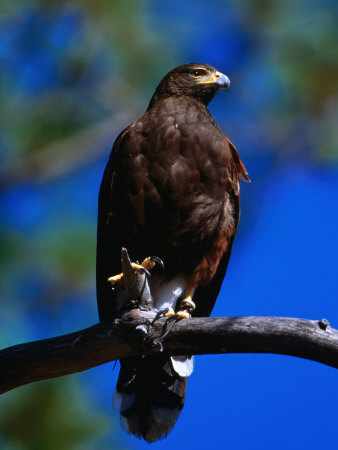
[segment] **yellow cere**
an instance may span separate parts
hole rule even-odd
[[[223,74],[217,71],[216,72],[210,73],[209,73],[205,76],[201,77],[201,81],[198,81],[198,84],[202,84],[215,83],[222,75]]]

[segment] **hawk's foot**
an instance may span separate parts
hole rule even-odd
[[[144,260],[141,264],[141,266],[148,270],[150,270],[154,268],[157,263],[163,270],[164,268],[164,264],[162,260],[159,257],[155,256],[151,256],[144,259]]]
[[[184,310],[178,310],[176,314],[177,318],[180,319],[187,319],[191,317],[191,315],[188,311]]]
[[[173,308],[169,307],[171,308],[167,308],[167,310],[163,315],[163,317],[170,317],[175,315],[176,314]]]
[[[151,325],[152,325],[158,320],[164,317],[170,317],[174,314],[175,314],[174,310],[171,308],[163,308],[158,311],[154,319],[152,320]]]
[[[124,274],[122,273],[119,274],[114,276],[109,277],[107,281],[113,286],[116,284],[119,284],[123,285]],[[148,276],[151,276],[150,272],[146,268],[139,264],[135,263],[131,263],[132,268],[137,272],[144,274]]]
[[[186,318],[184,319],[189,318],[191,317],[191,313],[195,310],[196,306],[194,302],[193,303],[192,298],[193,297],[189,296],[185,298],[180,302],[180,303],[178,311],[176,312],[177,316],[181,319]]]
[[[186,319],[191,317],[190,312],[195,309],[195,305],[190,298],[185,298],[180,304],[179,310],[176,313],[173,308],[165,308],[161,310],[157,313],[155,319],[151,322],[152,326],[155,322],[155,321],[163,317],[166,318],[164,331],[160,337],[156,340],[158,344],[169,334],[172,328],[176,323],[182,319]],[[163,346],[162,348],[161,352],[163,350]]]
[[[159,257],[155,256],[150,256],[145,259],[141,264],[135,263],[131,263],[132,268],[137,272],[144,274],[149,277],[151,276],[150,272],[148,271],[155,267],[156,263],[161,267],[164,268],[164,264],[163,262]],[[108,278],[108,282],[113,286],[118,283],[122,285],[123,285],[123,273],[114,276],[112,276]]]

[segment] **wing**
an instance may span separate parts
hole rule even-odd
[[[122,132],[116,140],[104,173],[99,194],[97,244],[97,297],[100,320],[111,320],[115,315],[117,306],[115,297],[107,281],[108,277],[121,272],[120,247],[126,247],[132,260],[141,260],[150,255],[162,256],[168,262],[176,228],[173,224],[177,213],[177,206],[180,202],[181,183],[176,180],[177,173],[175,162],[179,158],[180,142],[180,133],[176,130],[172,119],[162,112],[161,118],[158,114],[147,114]],[[185,173],[180,173],[181,179]]]
[[[234,227],[228,229],[227,239],[228,245],[226,250],[219,263],[216,273],[210,283],[206,286],[202,286],[198,287],[195,293],[196,309],[193,314],[194,316],[205,317],[210,315],[220,291],[224,279],[231,254],[233,242],[237,231],[240,215],[240,194],[239,183],[241,179],[247,182],[250,182],[247,172],[243,164],[235,147],[229,139],[225,137],[226,144],[231,152],[232,157],[231,172],[231,176],[233,187],[231,191],[231,202],[233,207]]]
[[[107,281],[108,277],[119,272],[121,268],[121,263],[120,252],[121,248],[118,229],[114,229],[112,220],[113,216],[112,206],[113,188],[116,175],[116,168],[121,157],[119,152],[121,144],[129,130],[129,127],[122,131],[115,141],[110,157],[105,169],[99,192],[98,209],[97,246],[96,269],[96,284],[98,309],[100,321],[109,320],[115,315],[115,306],[113,301],[112,291]],[[122,218],[124,213],[122,209],[120,212]]]

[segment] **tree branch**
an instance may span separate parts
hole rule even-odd
[[[317,321],[289,318],[259,317],[195,318],[186,319],[172,325],[171,319],[155,319],[157,312],[153,307],[151,294],[145,274],[132,268],[127,249],[121,249],[124,290],[126,299],[125,310],[120,312],[122,319],[116,319],[110,323],[100,323],[86,329],[73,333],[49,339],[14,346],[0,351],[0,393],[4,392],[28,383],[78,372],[116,359],[162,351],[174,355],[230,353],[275,353],[296,356],[316,361],[338,368],[338,331],[331,328],[326,320]]]
[[[154,325],[150,327],[147,313],[134,309],[123,319],[116,319],[112,323],[98,324],[86,329],[73,333],[53,338],[10,347],[0,352],[0,393],[28,383],[78,372],[116,359],[159,351],[154,342],[161,339],[166,327],[166,319],[157,320]],[[338,331],[330,327],[325,319],[318,321],[290,318],[258,317],[227,317],[223,318],[192,318],[178,322],[163,340],[163,351],[170,354],[206,354],[229,353],[274,353],[295,356],[312,360],[338,368]]]

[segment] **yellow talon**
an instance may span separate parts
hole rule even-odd
[[[177,314],[178,318],[183,319],[187,319],[191,317],[190,313],[188,311],[184,310],[179,310],[178,312],[177,310],[176,316]]]
[[[108,282],[110,282],[112,286],[113,286],[118,283],[122,285],[123,285],[123,282],[124,274],[122,273],[119,274],[108,278]],[[145,271],[149,271],[145,267],[139,264],[135,263],[131,263],[132,268],[136,271],[135,272],[145,273]]]
[[[185,310],[191,312],[195,310],[196,306],[192,299],[194,294],[195,288],[191,288],[186,290],[186,295],[184,299],[180,302],[179,307],[180,310]]]
[[[192,299],[196,287],[188,285],[186,289],[186,295],[184,299],[180,302],[178,312],[177,310],[177,315],[181,318],[190,318],[191,316],[191,312],[195,310],[196,306]]]
[[[113,286],[118,283],[123,284],[123,273],[121,273],[119,274],[108,278],[108,280],[111,284]]]
[[[148,270],[152,270],[150,269],[154,268],[155,264],[156,264],[154,260],[151,259],[151,257],[147,257],[141,264],[141,266]]]
[[[144,269],[148,269],[143,266],[143,262],[142,264],[135,263],[131,263],[132,268],[136,271],[134,272],[139,272],[143,273],[145,272]]]
[[[176,314],[175,313],[175,312],[173,308],[169,308],[168,310],[164,315],[164,317],[170,317]]]

